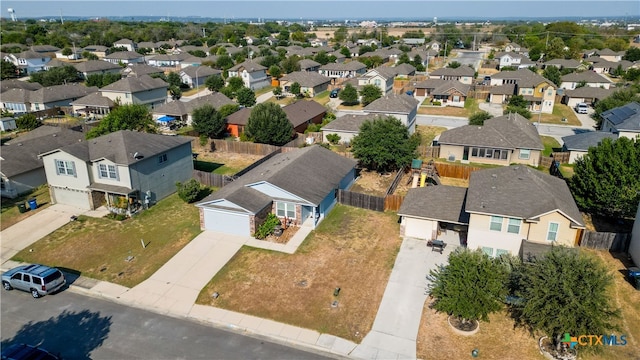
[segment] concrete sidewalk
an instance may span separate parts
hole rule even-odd
[[[16,224],[0,232],[1,241],[0,256],[0,263],[4,263],[20,251],[26,248],[35,242],[71,221],[71,215],[84,215],[97,217],[101,217],[107,215],[107,210],[103,208],[96,210],[85,210],[66,205],[58,204],[54,204],[46,208],[38,210],[38,212],[28,217]]]

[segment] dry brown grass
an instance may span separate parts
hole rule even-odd
[[[394,178],[396,173],[380,174],[375,171],[362,170],[359,175],[356,181],[350,190],[350,191],[363,193],[376,196],[385,196],[387,190]],[[399,181],[402,185],[403,180]]]
[[[244,247],[234,257],[212,280],[202,291],[197,301],[198,304],[210,305],[315,330],[358,342],[369,332],[374,320],[401,242],[396,215],[337,205],[331,213],[305,241],[296,253],[292,255]],[[337,286],[341,288],[339,296],[335,298],[332,293]],[[336,298],[340,302],[338,307],[332,309],[331,304]],[[217,291],[221,296],[214,300],[211,295]]]
[[[443,107],[438,107],[422,106],[418,108],[418,114],[431,115],[455,116],[458,117],[468,117],[469,115],[468,110],[464,108],[447,106]]]
[[[455,186],[462,187],[468,187],[469,185],[469,180],[467,179],[462,179],[447,177],[441,177],[440,179],[443,185]]]
[[[420,135],[421,141],[420,145],[427,146],[431,145],[434,138],[438,135],[447,130],[445,127],[433,126],[417,125],[415,131]]]

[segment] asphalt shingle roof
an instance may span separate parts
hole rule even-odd
[[[419,101],[412,97],[405,94],[394,94],[392,93],[375,100],[362,109],[365,111],[373,112],[396,113],[408,114],[418,107]]]
[[[147,75],[143,75],[138,77],[127,77],[120,80],[116,82],[106,86],[101,89],[103,91],[109,91],[120,92],[135,93],[150,90],[168,87],[168,84],[163,80],[159,78],[153,78]]]
[[[585,71],[581,72],[577,72],[568,74],[561,77],[562,82],[577,82],[584,81],[587,83],[611,83],[611,81],[605,77],[595,72],[591,71]]]
[[[467,188],[441,185],[409,189],[407,194],[398,212],[399,216],[415,217],[461,224],[469,224],[469,215],[465,210],[465,201],[467,193]]]
[[[331,78],[320,74],[316,72],[298,71],[283,76],[282,80],[292,82],[298,82],[302,87],[306,87],[311,88],[327,83],[331,83]]]
[[[382,118],[384,116],[380,114],[370,114],[358,115],[350,114],[346,114],[342,116],[337,118],[326,125],[321,129],[324,131],[338,131],[353,132],[358,133],[363,123],[368,120],[372,121],[378,118]]]
[[[119,70],[122,68],[118,65],[106,61],[96,60],[90,60],[88,61],[79,63],[72,65],[80,72],[87,73],[97,71],[113,70],[117,69]]]
[[[591,131],[568,136],[562,137],[563,142],[566,149],[570,151],[587,151],[591,147],[597,146],[603,139],[608,138],[614,140],[618,138],[617,134],[609,132],[597,131]]]
[[[295,128],[304,123],[307,122],[313,118],[327,112],[327,109],[322,105],[312,100],[300,100],[292,104],[286,106],[281,109],[286,113],[287,117],[292,124],[294,128]]]
[[[349,61],[351,62],[339,63],[329,63],[320,67],[320,69],[324,70],[337,71],[355,71],[363,69],[366,69],[366,65],[357,61]]]
[[[211,105],[218,111],[221,107],[228,104],[235,104],[231,99],[227,98],[224,94],[216,92],[216,93],[209,94],[204,96],[195,98],[187,102],[181,100],[169,102],[161,105],[153,110],[153,114],[158,114],[179,116],[183,116],[192,113],[194,109],[198,108],[206,104]]]
[[[237,71],[241,69],[245,69],[249,73],[253,72],[266,70],[267,68],[263,66],[256,62],[249,60],[247,60],[230,68],[229,70],[232,71]]]

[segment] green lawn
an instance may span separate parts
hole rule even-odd
[[[552,114],[548,114],[532,113],[531,122],[537,122],[539,118],[542,123],[561,124],[565,125],[580,126],[581,124],[577,117],[575,113],[571,108],[564,104],[556,103],[553,109]],[[562,119],[566,119],[566,121],[562,121]]]
[[[15,199],[2,198],[1,204],[0,229],[3,230],[13,225],[47,207],[50,205],[50,195],[47,185],[42,185],[31,192],[23,195]],[[24,202],[31,198],[35,198],[38,205],[38,209],[34,211],[28,211],[25,213],[20,213],[17,204]],[[26,207],[29,207],[27,203]]]
[[[553,151],[554,153],[554,148],[556,149],[561,148],[561,146],[559,142],[554,138],[549,136],[540,136],[541,139],[543,144],[544,148],[542,155],[545,156],[550,156]]]
[[[329,102],[330,98],[329,99],[330,92],[328,91],[322,91],[324,92],[318,93],[314,98],[313,96],[313,100],[321,104],[321,105],[325,105]]]
[[[106,218],[93,218],[82,216],[76,221],[69,223],[18,253],[12,260],[33,263],[39,263],[63,268],[89,277],[107,281],[130,287],[137,285],[157,270],[201,232],[198,211],[194,205],[184,203],[177,195],[173,194],[135,217],[124,221],[118,221]],[[141,247],[144,241],[146,248]]]

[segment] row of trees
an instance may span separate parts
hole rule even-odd
[[[343,104],[349,106],[356,105],[362,102],[362,105],[367,106],[372,102],[382,97],[382,90],[377,86],[370,84],[362,86],[359,93],[357,89],[351,84],[347,83],[338,95]],[[361,98],[361,102],[359,99],[359,94]]]

